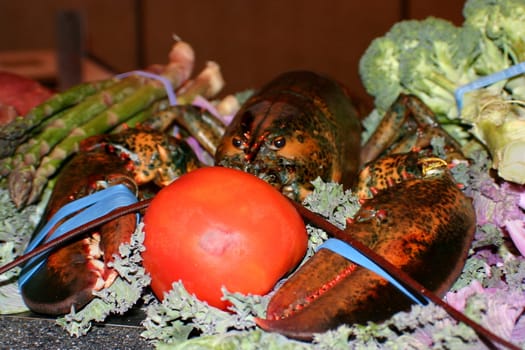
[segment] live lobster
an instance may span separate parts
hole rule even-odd
[[[395,266],[405,271],[436,293],[443,295],[460,273],[474,232],[475,218],[471,201],[458,189],[443,160],[439,161],[422,152],[427,150],[433,136],[445,137],[450,162],[454,158],[462,158],[460,147],[433,119],[431,111],[415,97],[402,95],[388,112],[378,130],[360,150],[360,122],[344,88],[333,80],[311,72],[301,71],[284,73],[264,87],[244,104],[226,130],[217,147],[214,164],[241,169],[254,174],[269,182],[291,199],[301,202],[312,190],[311,182],[318,177],[325,181],[342,182],[347,189],[356,184],[362,196],[363,206],[356,216],[350,220],[345,232],[380,253]],[[369,320],[380,320],[408,307],[410,303],[385,280],[329,251],[320,250],[281,287],[268,306],[268,320],[258,321],[262,328],[300,339],[310,339],[314,333],[331,329],[342,323],[360,323]],[[142,184],[138,178],[150,172],[177,176],[176,167],[180,160],[180,151],[154,143],[120,145],[139,135],[141,140],[153,140],[158,132],[147,129],[128,130],[123,136],[105,136],[86,141],[87,146],[71,161],[81,163],[83,171],[98,174],[102,171],[88,157],[107,157],[118,169],[107,167],[101,172],[135,187]],[[60,261],[57,269],[48,263],[44,276],[23,289],[25,300],[36,312],[59,314],[69,311],[70,306],[80,307],[91,299],[90,290],[102,287],[87,273],[76,273],[77,283],[64,279],[71,292],[65,301],[39,300],[35,292],[57,276],[73,272],[67,263],[75,251],[85,260],[87,254],[71,245],[54,252],[48,261]],[[67,193],[56,194],[49,207],[51,211],[81,192],[66,179],[76,177],[74,164],[62,172],[56,188]],[[115,242],[126,242],[131,234],[129,229],[111,231],[118,236],[105,250],[104,255],[111,257]],[[198,163],[193,159],[184,163],[182,172],[191,170]],[[122,217],[112,224],[127,226],[132,217]],[[369,162],[387,151],[398,155],[386,155],[376,164]],[[161,160],[162,164],[148,164],[147,160]],[[89,184],[99,182],[88,175]],[[413,149],[424,150],[419,154]],[[108,275],[104,267],[102,275]],[[363,169],[358,177],[358,168]]]

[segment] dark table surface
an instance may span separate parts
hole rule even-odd
[[[40,349],[44,350],[65,349],[77,350],[106,349],[116,350],[135,349],[154,349],[153,345],[140,336],[145,329],[139,326],[142,315],[137,314],[126,317],[121,317],[110,320],[102,325],[94,325],[87,335],[80,337],[71,337],[66,331],[56,324],[54,319],[40,317],[28,313],[16,315],[0,315],[0,349]]]

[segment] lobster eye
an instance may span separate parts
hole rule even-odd
[[[238,137],[233,137],[232,140],[232,145],[236,148],[241,148],[242,144],[243,144],[242,140]]]
[[[278,149],[282,148],[284,147],[286,143],[286,139],[285,138],[281,136],[282,137],[276,137],[273,141],[273,145]]]

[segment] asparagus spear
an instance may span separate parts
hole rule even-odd
[[[153,81],[145,85],[134,94],[120,103],[116,104],[107,110],[101,113],[86,123],[73,129],[67,137],[55,146],[51,152],[43,158],[40,165],[34,174],[32,184],[26,184],[32,187],[28,200],[28,204],[34,203],[40,196],[41,191],[45,185],[47,179],[55,173],[67,157],[78,151],[79,143],[86,138],[107,132],[116,125],[123,123],[132,115],[143,109],[145,106],[149,106],[155,100],[166,95],[164,88],[157,83]],[[18,191],[24,191],[19,188]]]
[[[192,103],[196,96],[200,95],[206,98],[213,98],[224,86],[224,80],[219,66],[216,62],[208,61],[205,67],[195,79],[188,81],[178,92],[179,95],[178,100],[178,104],[187,104]]]
[[[111,130],[111,133],[119,133],[123,131],[127,128],[135,128],[146,120],[151,118],[159,112],[165,110],[170,107],[170,102],[166,97],[165,99],[161,99],[155,102],[145,109],[140,111],[129,118],[126,122],[116,126],[115,128]]]
[[[46,154],[59,142],[64,139],[75,126],[84,123],[116,102],[128,96],[137,89],[140,83],[136,77],[129,77],[109,87],[109,88],[87,98],[80,103],[70,109],[60,118],[51,123],[40,133],[31,140],[32,146],[23,153],[17,152],[14,156],[14,166],[33,165],[38,166],[40,159]]]
[[[159,111],[147,119],[142,120],[143,125],[158,130],[164,131],[176,121],[190,132],[191,128],[188,124],[194,118],[201,118],[203,117],[191,116],[188,114],[197,114],[191,108],[184,106],[193,102],[197,96],[201,96],[207,99],[212,98],[224,87],[224,81],[218,64],[208,61],[206,66],[196,78],[187,82],[178,92],[177,102],[177,106],[173,106]],[[215,129],[220,126],[213,124],[221,121],[208,122],[208,126],[214,125]],[[224,129],[223,123],[221,128]]]
[[[114,80],[104,80],[96,82],[80,84],[60,94],[56,94],[46,101],[32,109],[24,116],[19,116],[11,122],[0,129],[0,158],[11,156],[14,152],[17,146],[27,140],[32,130],[53,115],[62,110],[78,103],[87,97],[105,88],[114,83]]]
[[[57,144],[64,139],[73,128],[80,123],[84,123],[95,115],[106,109],[111,105],[129,95],[135,90],[139,84],[139,80],[134,77],[129,77],[109,87],[109,88],[87,98],[82,102],[70,109],[59,119],[49,125],[39,134],[35,136],[32,142],[32,146],[27,150],[25,154],[17,153],[13,156],[12,164],[16,166],[9,174],[9,185],[11,198],[17,208],[21,208],[25,203],[30,190],[25,188],[31,185],[35,169],[39,164],[42,157],[46,154]]]
[[[179,105],[160,112],[155,116],[155,120],[145,123],[145,124],[154,128],[162,130],[166,125],[170,125],[175,122],[190,133],[209,154],[215,154],[216,148],[225,130],[225,125],[220,119],[214,116],[206,110],[190,105]]]
[[[173,69],[173,66],[185,69],[190,73],[193,68],[194,56],[190,46],[176,37],[176,43],[171,51],[169,55],[170,64],[168,65],[168,69]],[[115,133],[122,131],[123,128],[128,127],[134,127],[155,116],[157,113],[166,109],[170,106],[170,101],[167,99],[164,100],[160,100],[150,107],[138,113],[127,120],[125,124],[117,126],[112,132]],[[197,92],[204,92],[211,89],[207,86],[212,82],[206,81],[199,81],[196,88]],[[184,103],[190,98],[187,93],[177,96],[177,104]],[[159,65],[153,65],[148,69],[158,74],[162,74],[163,68],[159,67]],[[196,82],[192,80],[188,80],[191,74],[186,74],[186,79],[184,82],[184,86],[192,85]],[[176,92],[178,95],[183,88]]]
[[[16,148],[16,155],[0,159],[0,178],[8,176],[12,170],[19,166],[19,167],[23,166],[23,159],[22,155],[26,154],[32,147],[36,147],[37,141],[34,139],[30,139],[24,143],[23,143]],[[50,117],[44,122],[39,126],[34,128],[34,130],[43,129],[61,119],[68,109],[59,112]]]
[[[73,129],[67,137],[54,147],[51,153],[43,159],[41,165],[35,172],[34,168],[27,167],[17,174],[12,172],[13,177],[20,176],[21,183],[10,182],[10,192],[17,207],[37,201],[49,177],[53,175],[67,157],[78,150],[78,144],[85,138],[106,132],[115,126],[123,122],[131,116],[148,106],[156,100],[166,97],[167,92],[163,84],[156,80],[148,80],[135,93],[101,113],[82,125]],[[162,76],[170,81],[174,88],[178,88],[189,76],[193,67],[193,50],[189,45],[183,42],[179,42],[174,45],[169,59],[177,59],[181,61],[172,61],[167,65],[166,70]],[[29,194],[25,199],[16,193]],[[27,174],[32,172],[31,177]],[[11,192],[11,188],[16,192]]]

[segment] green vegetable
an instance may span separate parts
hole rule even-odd
[[[136,91],[140,85],[140,80],[135,77],[128,77],[104,90],[88,97],[80,103],[70,109],[59,119],[49,125],[31,140],[29,141],[32,146],[23,153],[18,152],[13,157],[14,170],[9,175],[9,185],[13,201],[18,208],[22,207],[26,204],[31,204],[35,202],[27,203],[32,188],[32,184],[36,170],[40,164],[43,157],[47,154],[58,144],[68,137],[70,133],[77,125],[85,123],[95,116],[104,111],[110,106],[126,98]]]
[[[317,335],[312,343],[297,342],[274,333],[266,333],[254,328],[253,317],[263,316],[268,296],[257,297],[225,292],[225,296],[234,306],[234,313],[226,313],[200,302],[186,292],[179,282],[163,302],[151,301],[152,297],[145,288],[149,280],[140,265],[140,252],[143,248],[141,244],[143,238],[139,227],[130,244],[120,248],[125,258],[116,260],[115,265],[121,276],[114,287],[99,293],[93,304],[80,311],[60,319],[59,323],[75,335],[85,334],[94,320],[102,320],[109,314],[123,312],[141,297],[151,300],[147,308],[147,317],[143,324],[145,328],[143,336],[156,344],[159,349],[217,348],[232,349],[338,349],[429,348],[478,348],[482,345],[477,336],[470,328],[451,319],[445,311],[435,305],[415,306],[408,312],[403,312],[380,324],[370,322],[365,325],[342,325],[338,329]],[[502,249],[504,244],[501,231],[495,228],[488,234],[482,228],[476,235],[476,251],[472,251],[464,271],[453,290],[458,291],[480,281],[484,288],[498,288],[508,283],[508,288],[498,294],[497,307],[512,308],[516,300],[513,293],[523,290],[525,258],[512,255],[508,250]],[[305,205],[329,218],[335,225],[344,225],[344,216],[356,209],[349,193],[343,191],[339,185],[316,181],[314,193]],[[500,309],[487,308],[494,299],[493,295],[477,293],[467,300],[467,312],[485,320],[496,317]],[[4,206],[10,201],[5,188],[0,194],[1,209],[6,211],[0,222],[13,222],[14,227],[24,227],[28,216],[17,216],[14,206]],[[314,234],[311,239],[324,240],[322,231]],[[479,178],[478,169],[470,169],[470,177]],[[7,307],[1,302],[0,307],[2,311]],[[35,210],[33,205],[23,210]],[[312,235],[313,227],[308,230]]]
[[[525,61],[525,29],[522,27],[525,20],[525,1],[521,0],[470,0],[466,2],[463,10],[463,14],[465,18],[465,24],[477,28],[498,46],[502,52],[507,52],[510,56],[513,62]]]
[[[195,338],[182,343],[175,344],[165,343],[161,343],[157,345],[157,350],[184,350],[197,349],[204,350],[208,349],[241,350],[261,349],[278,350],[291,350],[310,349],[309,344],[292,341],[281,335],[268,333],[258,330],[251,331],[234,331],[218,335]]]
[[[463,115],[464,120],[468,120],[473,126],[471,130],[472,134],[484,143],[490,151],[492,158],[494,168],[498,169],[498,174],[506,180],[522,184],[525,183],[525,140],[525,108],[524,110],[525,102],[517,101],[506,99],[501,95],[486,94],[486,91],[479,91],[477,94],[480,105],[470,106],[471,110],[467,110]],[[478,110],[472,110],[475,106]]]
[[[40,208],[36,206],[28,206],[19,212],[9,198],[9,192],[5,187],[5,183],[0,183],[0,266],[7,264],[23,253],[24,250],[28,243],[38,221]],[[19,267],[0,275],[0,314],[6,314],[20,312],[28,310],[24,303],[18,290],[17,280],[20,269]]]
[[[141,335],[147,339],[172,343],[178,343],[185,342],[190,337],[190,333],[196,330],[203,336],[223,334],[229,330],[244,330],[253,329],[255,325],[253,312],[257,309],[256,304],[261,304],[261,297],[249,296],[243,298],[237,294],[225,294],[229,300],[234,300],[233,310],[237,309],[234,305],[241,305],[247,303],[241,312],[228,312],[209,306],[206,302],[202,302],[187,292],[181,282],[175,282],[170,292],[165,295],[162,303],[155,302],[147,307],[147,318],[143,324],[147,330]],[[246,306],[252,303],[253,307]],[[243,299],[242,303],[238,302]]]
[[[403,90],[400,80],[399,73],[399,60],[400,50],[395,41],[385,36],[386,37],[377,38],[372,41],[359,63],[359,70],[361,79],[368,93],[375,97],[375,106],[381,116],[385,112]]]
[[[79,336],[84,335],[90,330],[93,321],[102,322],[111,314],[123,314],[136,304],[143,294],[144,290],[150,283],[150,278],[141,265],[142,258],[140,254],[144,248],[143,244],[144,236],[142,229],[143,225],[141,223],[132,235],[131,240],[129,244],[122,244],[119,249],[120,256],[116,256],[112,266],[120,274],[110,287],[94,293],[98,297],[94,299],[78,312],[74,310],[69,314],[57,319],[57,324],[63,327],[72,336]]]
[[[359,72],[365,88],[375,99],[375,109],[370,115],[384,114],[400,93],[417,95],[436,115],[445,128],[464,145],[473,138],[488,148],[493,160],[493,166],[503,179],[523,184],[525,180],[525,163],[522,156],[525,146],[525,123],[524,119],[525,77],[521,76],[505,79],[464,95],[462,111],[457,110],[455,91],[460,87],[487,75],[503,70],[525,59],[525,32],[522,28],[525,18],[525,0],[468,0],[464,6],[465,23],[459,27],[446,20],[432,17],[421,20],[409,20],[398,22],[383,36],[375,39],[366,50],[359,63]]]
[[[113,79],[95,82],[80,84],[60,94],[56,94],[46,101],[29,111],[26,116],[20,116],[10,123],[0,127],[0,157],[6,157],[12,155],[18,145],[22,143],[29,137],[29,133],[35,128],[39,126],[56,113],[62,110],[78,103],[87,97],[108,86],[114,83]]]
[[[132,76],[124,79],[123,84],[127,79],[138,80],[138,84],[131,89],[127,95],[116,95],[111,97],[114,103],[83,121],[80,125],[67,130],[63,138],[55,144],[47,156],[40,159],[39,167],[31,173],[32,183],[23,182],[18,191],[23,192],[29,192],[29,196],[25,200],[29,203],[35,203],[39,198],[48,178],[52,177],[68,157],[77,152],[80,142],[89,137],[105,133],[115,126],[124,122],[133,115],[150,106],[153,102],[166,96],[167,92],[163,85],[155,80],[144,80]],[[174,86],[179,86],[184,78],[177,69],[163,73],[163,76],[171,81]],[[108,99],[109,90],[103,90],[104,100]],[[16,170],[12,176],[17,177]],[[27,168],[23,166],[22,171]]]

